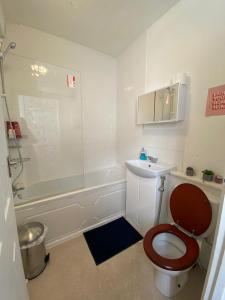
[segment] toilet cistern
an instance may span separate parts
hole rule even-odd
[[[133,173],[138,176],[146,178],[151,178],[161,176],[166,174],[173,169],[174,169],[174,166],[168,164],[162,163],[151,163],[150,161],[134,160],[129,160],[125,163],[127,167],[127,168]]]

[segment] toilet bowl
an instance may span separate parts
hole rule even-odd
[[[154,269],[155,284],[162,294],[168,297],[175,296],[184,286],[188,278],[188,272],[195,264],[199,256],[199,247],[196,239],[203,236],[207,231],[211,223],[212,215],[212,211],[210,203],[204,192],[198,187],[191,184],[185,183],[177,186],[173,191],[170,197],[170,209],[174,224],[160,224],[150,229],[146,234],[144,238],[144,250],[153,265]]]

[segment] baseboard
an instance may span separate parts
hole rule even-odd
[[[123,216],[125,216],[125,211],[123,211],[119,213],[108,217],[104,219],[97,223],[85,228],[81,229],[82,230],[72,232],[68,234],[62,236],[56,239],[52,240],[46,242],[46,248],[49,249],[50,249],[58,245],[62,244],[67,241],[71,240],[78,237],[84,233],[85,232],[103,225],[108,223],[119,218]]]

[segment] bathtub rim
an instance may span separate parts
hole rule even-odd
[[[85,188],[81,188],[70,192],[59,194],[53,196],[45,197],[40,199],[34,200],[32,200],[18,204],[14,203],[15,212],[16,211],[17,211],[24,208],[31,207],[51,201],[51,202],[55,200],[66,198],[66,197],[71,196],[84,192],[106,187],[124,183],[126,183],[126,178],[110,182],[104,184],[96,185],[89,187]]]

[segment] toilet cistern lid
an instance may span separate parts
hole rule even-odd
[[[172,217],[175,223],[187,231],[191,233],[196,236],[203,234],[207,230],[210,225],[212,217],[212,209],[209,201],[207,197],[203,191],[198,187],[192,184],[184,183],[177,186],[173,191],[170,198],[170,209]]]

